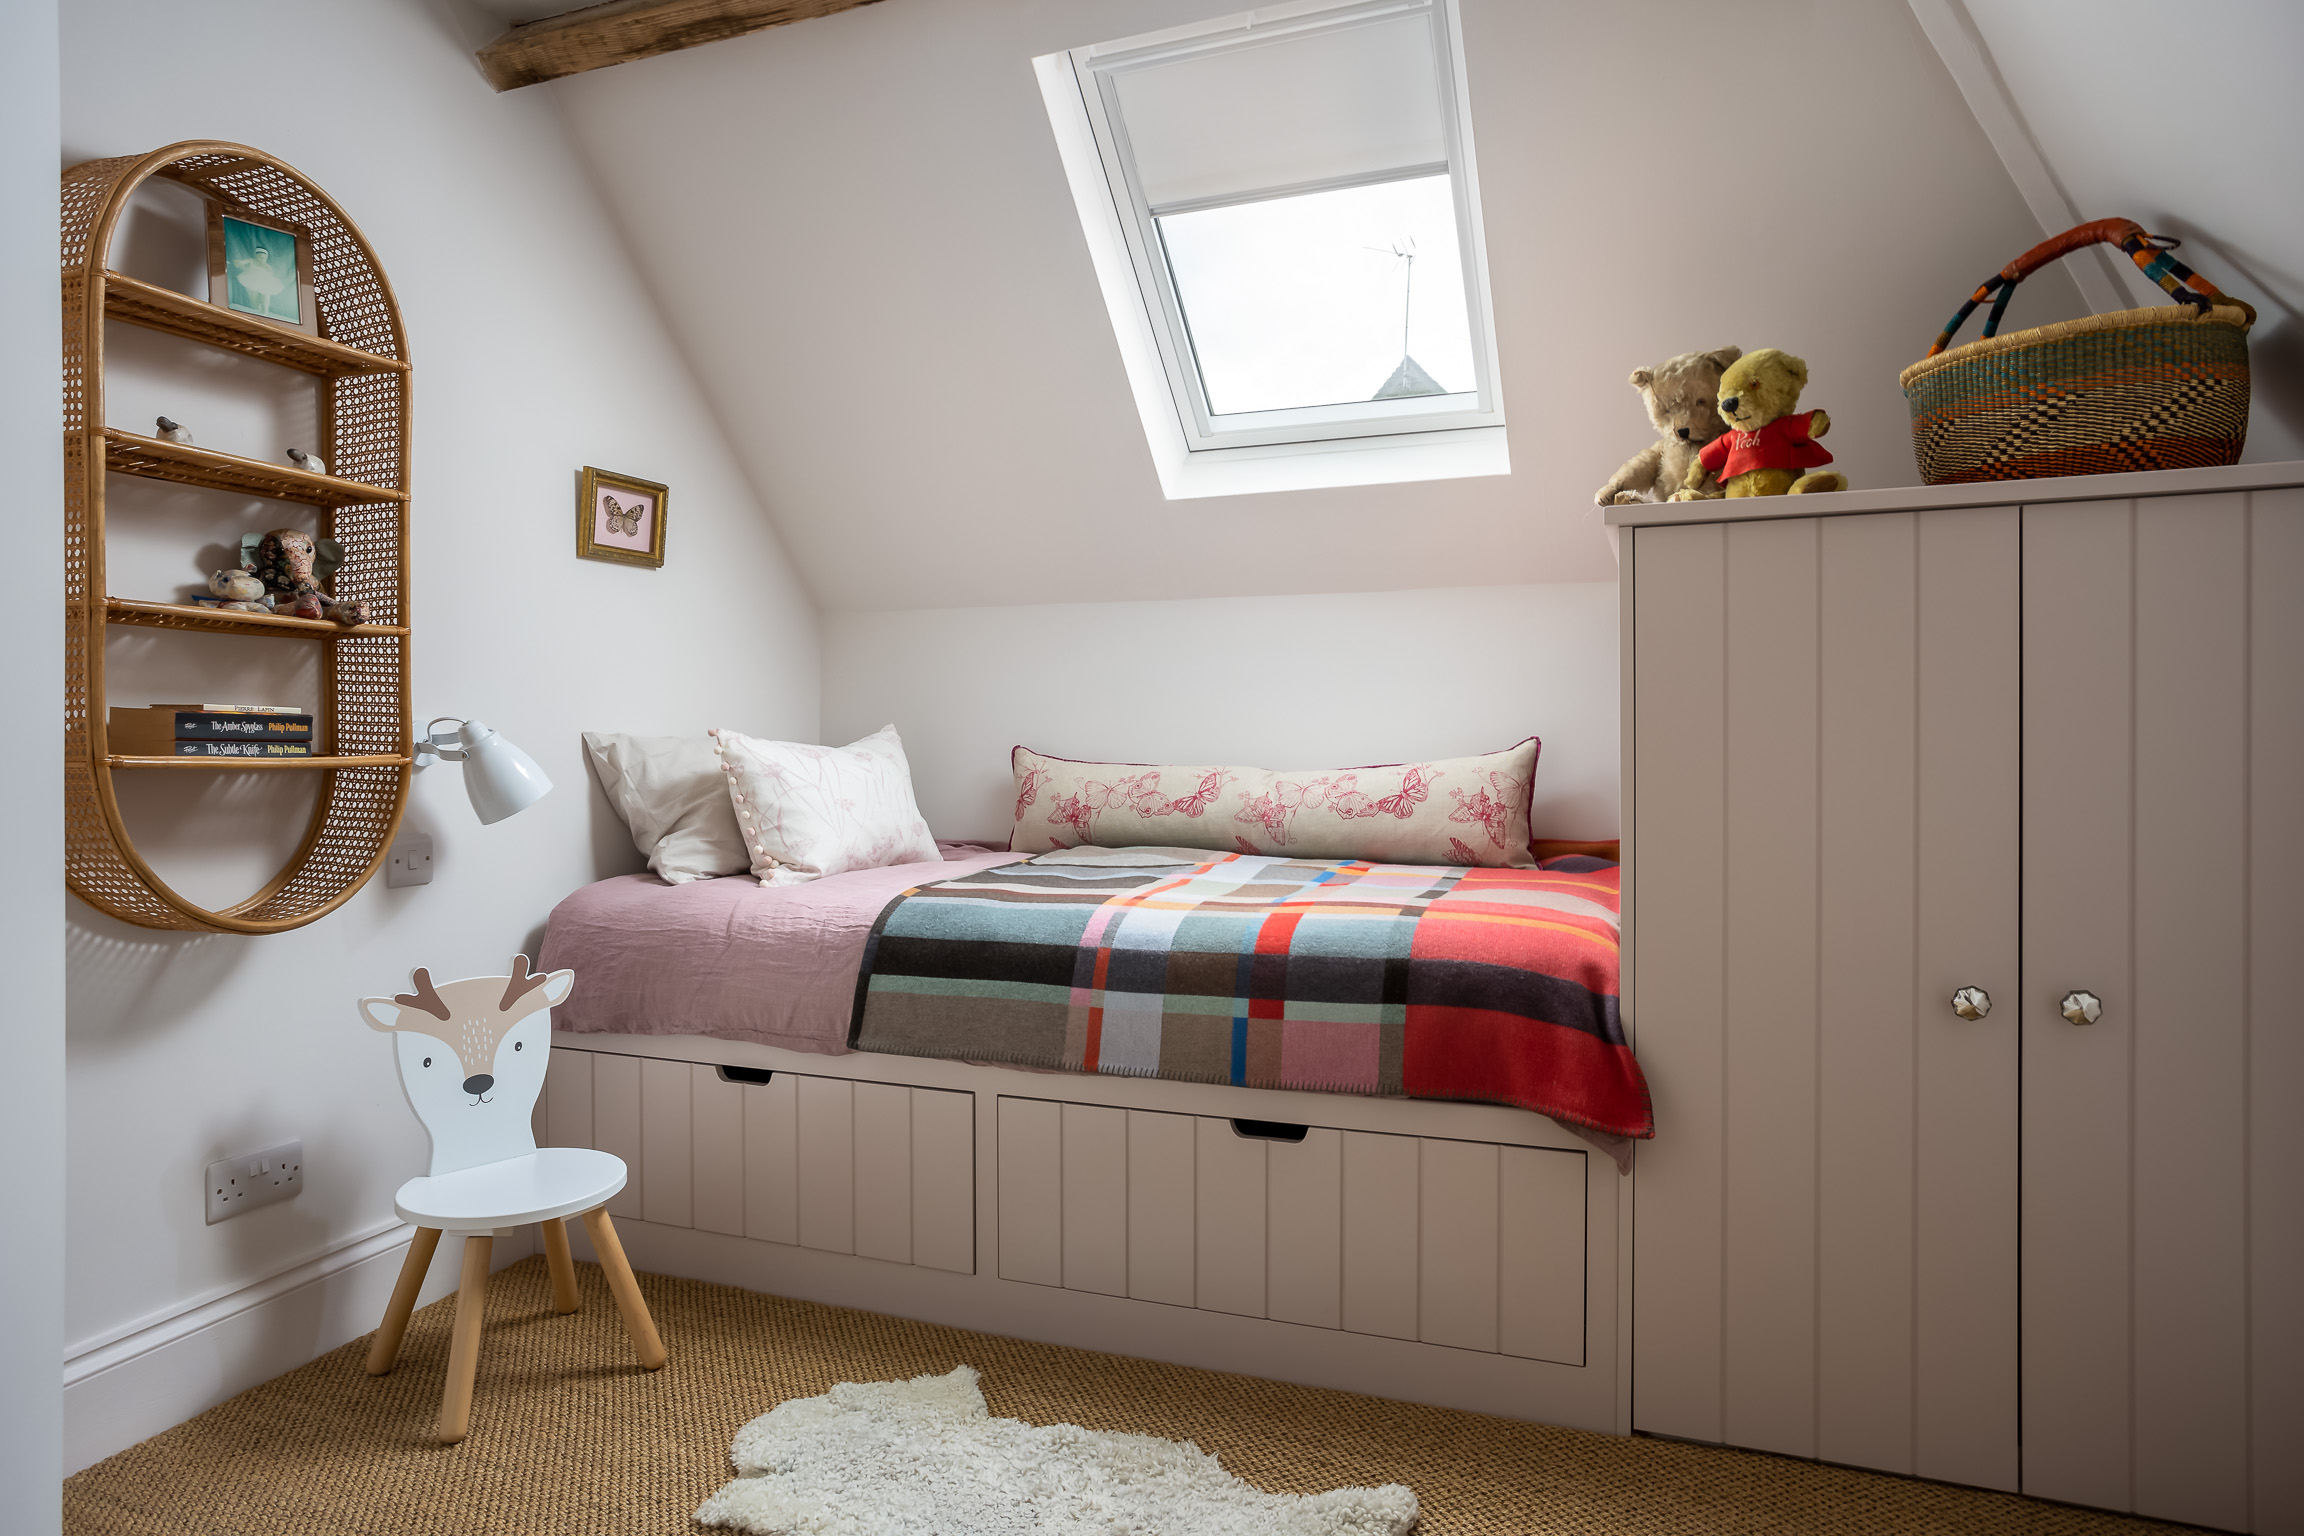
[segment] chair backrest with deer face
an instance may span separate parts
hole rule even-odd
[[[359,1000],[359,1011],[371,1028],[393,1035],[400,1077],[410,1105],[430,1135],[432,1176],[535,1152],[531,1114],[546,1073],[550,1049],[550,1009],[570,996],[575,980],[573,970],[531,975],[526,956],[515,956],[511,975],[477,977],[435,985],[424,967],[413,971],[414,992]]]

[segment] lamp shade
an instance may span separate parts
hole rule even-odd
[[[483,824],[491,824],[515,814],[537,801],[552,789],[552,781],[529,755],[481,722],[472,719],[461,726],[463,780],[476,815]]]

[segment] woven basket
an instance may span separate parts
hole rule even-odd
[[[2177,241],[2148,235],[2131,220],[2108,219],[2077,227],[2032,249],[1979,287],[1939,336],[1927,356],[1899,376],[1910,408],[1919,472],[1927,485],[2236,463],[2244,444],[2251,397],[2246,335],[2256,316],[2168,254]],[[2053,260],[2099,242],[2117,245],[2178,302],[2170,307],[2127,310],[1997,336],[1999,322],[2021,278]],[[1974,308],[1997,293],[1980,341],[1950,348],[1951,338]]]

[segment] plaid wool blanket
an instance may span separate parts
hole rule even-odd
[[[848,1043],[857,1050],[1203,1082],[1502,1103],[1625,1137],[1653,1135],[1649,1094],[1618,1019],[1618,867],[1593,858],[1558,858],[1532,869],[1419,866],[1208,853],[1199,864],[1085,864],[1061,852],[913,887],[881,912],[865,948]]]

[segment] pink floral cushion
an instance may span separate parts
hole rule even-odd
[[[1480,756],[1404,764],[1278,772],[1249,767],[1092,763],[1049,757],[1018,745],[1011,754],[1016,796],[1011,848],[1022,853],[1081,846],[1164,846],[1396,863],[1531,866],[1529,810],[1540,741],[1532,737],[1509,749]]]
[[[942,858],[917,807],[897,729],[891,725],[844,748],[763,740],[724,730],[711,731],[712,748],[727,778],[729,797],[750,858],[750,871],[764,886],[792,885],[845,872]]]

